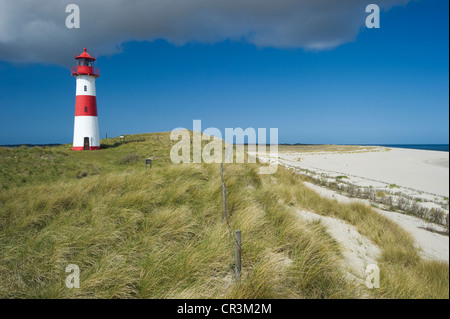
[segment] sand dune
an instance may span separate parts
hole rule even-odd
[[[386,197],[392,197],[394,201],[407,200],[420,207],[439,210],[448,216],[449,176],[449,153],[445,152],[405,149],[390,149],[378,147],[363,151],[333,152],[328,151],[300,152],[294,152],[284,151],[279,154],[278,163],[312,178],[322,184],[352,186],[381,194]],[[448,236],[442,235],[444,228],[440,225],[430,223],[420,218],[386,210],[375,208],[379,213],[398,224],[412,235],[418,248],[424,258],[449,262],[449,245]],[[309,183],[304,183],[309,187],[317,192],[322,196],[343,203],[359,202],[371,205],[370,201],[366,199],[350,198],[330,189]],[[266,162],[276,161],[268,154],[258,154],[259,159]],[[343,246],[352,247],[347,241]]]
[[[380,209],[376,209],[378,213],[386,217],[399,225],[411,234],[415,241],[416,246],[420,251],[423,258],[449,262],[449,237],[429,230],[427,228],[442,232],[444,231],[443,227],[434,224],[428,223],[416,217]],[[320,194],[322,197],[338,201],[340,203],[347,204],[355,202],[371,205],[369,201],[355,198],[349,198],[331,190],[309,183],[304,183],[306,186]]]
[[[339,243],[342,249],[344,266],[349,270],[352,275],[361,280],[364,280],[367,276],[365,273],[367,266],[373,264],[377,264],[377,261],[381,254],[379,248],[375,245],[367,238],[361,235],[354,226],[350,225],[339,219],[330,217],[322,216],[308,211],[298,210],[297,212],[300,217],[311,222],[319,219],[327,229],[328,233]]]

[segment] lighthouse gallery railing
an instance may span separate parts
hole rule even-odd
[[[75,66],[71,67],[71,72],[72,76],[80,74],[84,74],[91,75],[98,77],[100,76],[100,70],[97,68],[85,66]]]

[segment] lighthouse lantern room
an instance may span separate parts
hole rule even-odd
[[[76,97],[74,130],[73,143],[73,150],[79,151],[82,150],[96,150],[100,149],[100,143],[98,121],[97,104],[96,99],[95,80],[100,76],[99,69],[94,67],[95,58],[88,54],[86,48],[84,48],[84,52],[75,58],[77,61],[77,66],[71,68],[71,73],[76,79]]]

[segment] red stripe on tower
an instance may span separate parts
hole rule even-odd
[[[97,111],[97,107],[96,96],[82,95],[77,95],[76,97],[75,116],[98,116]]]

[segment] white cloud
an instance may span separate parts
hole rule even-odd
[[[213,43],[228,39],[248,42],[261,47],[323,49],[329,49],[354,40],[364,24],[366,15],[365,7],[374,1],[350,0],[77,0],[48,0],[44,1],[28,0],[0,0],[0,60],[19,62],[55,63],[68,65],[84,45],[94,49],[98,55],[120,53],[120,45],[126,41],[163,39],[178,45],[193,42]],[[81,14],[81,29],[66,29],[65,22],[67,15],[64,8],[71,3],[79,4]],[[410,0],[377,0],[377,3],[384,11],[395,5],[405,4]]]

